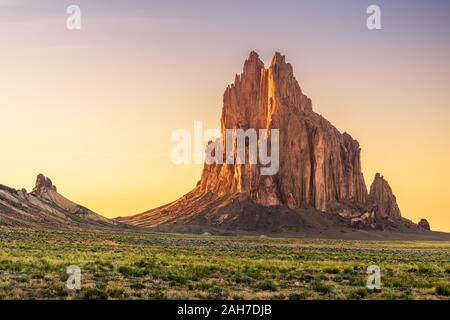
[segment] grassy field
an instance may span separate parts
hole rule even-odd
[[[450,242],[390,242],[268,238],[254,237],[232,237],[98,232],[94,233],[61,231],[14,229],[0,226],[0,299],[235,299],[450,299]],[[382,289],[378,292],[371,292],[366,289],[366,267],[377,264],[381,269]],[[77,292],[66,289],[66,268],[70,265],[78,265],[82,271],[82,289]]]

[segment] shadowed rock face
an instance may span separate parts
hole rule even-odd
[[[266,69],[256,53],[252,52],[244,65],[243,73],[236,76],[234,83],[225,90],[221,122],[223,139],[226,143],[225,129],[280,129],[280,166],[278,174],[274,176],[261,176],[261,165],[205,165],[198,189],[203,192],[209,191],[220,194],[246,193],[259,204],[264,206],[285,205],[292,207],[310,206],[325,213],[334,203],[344,200],[360,204],[366,203],[367,192],[360,164],[360,145],[348,133],[342,134],[323,117],[313,112],[311,100],[303,93],[293,74],[292,66],[285,62],[285,57],[276,52],[270,66]]]
[[[392,220],[397,221],[401,219],[401,213],[397,203],[396,198],[391,189],[388,183],[384,178],[384,177],[377,173],[373,182],[370,188],[369,202],[372,207],[375,214],[375,219],[380,220],[385,220],[389,219]]]
[[[418,226],[425,230],[431,230],[429,222],[425,219],[421,219],[419,223],[418,222]]]

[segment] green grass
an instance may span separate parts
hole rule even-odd
[[[436,293],[441,296],[450,296],[450,286],[449,284],[441,283],[436,286]]]
[[[236,299],[289,299],[293,300],[320,299],[450,299],[450,242],[364,241],[351,241],[279,238],[201,236],[146,233],[79,232],[69,231],[34,230],[0,227],[0,299]],[[82,270],[82,290],[73,291],[66,288],[66,267],[77,264]],[[382,290],[370,292],[365,288],[367,279],[366,268],[371,265],[378,265],[381,269]]]
[[[266,279],[262,281],[259,286],[261,290],[272,291],[278,291],[278,284],[272,280],[270,279]]]
[[[313,289],[318,292],[324,294],[328,294],[332,292],[333,292],[333,286],[325,284],[319,281],[317,281],[313,283]]]

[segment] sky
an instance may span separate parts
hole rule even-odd
[[[171,133],[178,128],[193,130],[194,120],[203,121],[205,128],[218,128],[224,90],[242,70],[243,63],[251,50],[256,50],[267,65],[275,51],[281,51],[292,65],[303,92],[312,99],[314,110],[323,115],[342,132],[348,132],[361,143],[362,151],[362,166],[368,188],[376,172],[381,172],[389,182],[397,198],[403,216],[416,222],[426,217],[434,230],[450,231],[450,37],[450,1],[407,0],[277,1],[248,0],[244,1],[168,0],[161,1],[113,0],[104,1],[82,0],[0,0],[0,184],[32,190],[37,173],[42,173],[50,177],[64,196],[108,217],[136,214],[172,201],[191,190],[200,177],[202,165],[174,165],[169,157],[172,148]],[[381,10],[381,31],[366,28],[367,6],[377,4]],[[74,3],[81,8],[81,30],[68,30],[66,8]]]

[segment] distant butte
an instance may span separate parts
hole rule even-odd
[[[66,198],[57,191],[50,178],[46,177],[42,174],[38,174],[33,192],[28,193],[25,189],[17,190],[0,184],[0,225],[5,225],[15,227],[20,227],[62,229],[73,229],[77,230],[86,229],[114,229],[123,228],[130,229],[130,227],[104,217]]]

